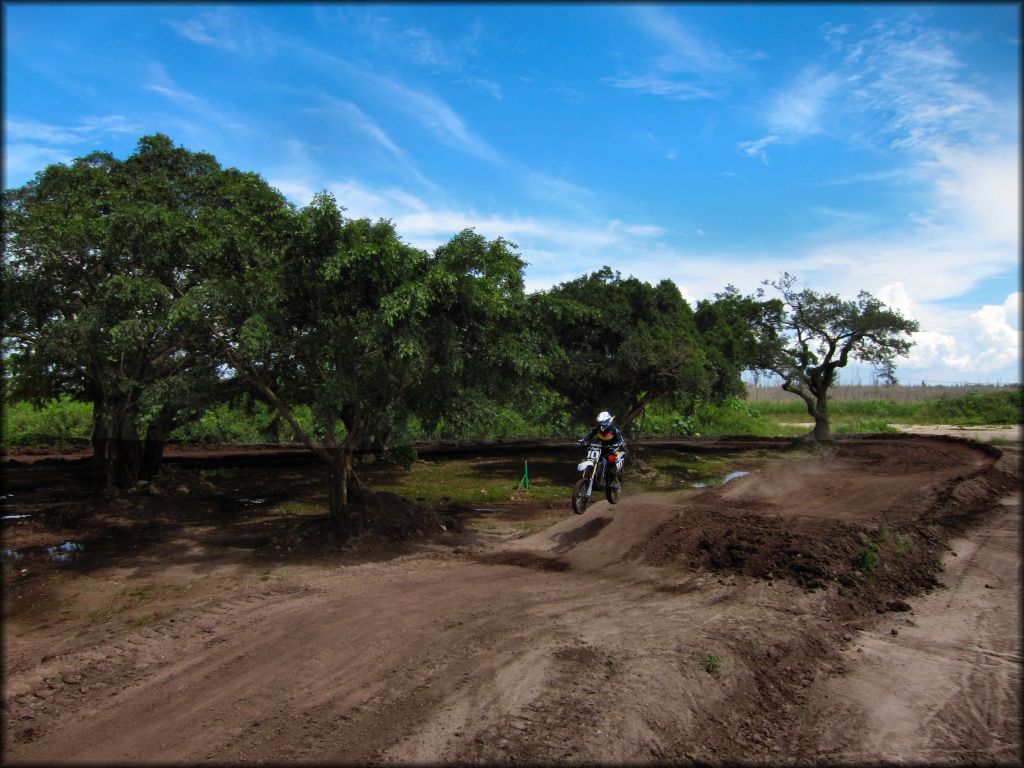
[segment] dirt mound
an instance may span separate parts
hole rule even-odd
[[[89,505],[81,525],[95,526],[92,518],[143,534],[100,552],[95,544],[47,570],[27,556],[4,565],[4,753],[11,764],[312,764],[328,765],[605,764],[875,764],[885,762],[1020,764],[1019,496],[1001,498],[1001,509],[986,517],[1000,489],[1020,476],[1004,457],[947,440],[879,438],[737,456],[733,464],[750,474],[711,488],[642,493],[629,486],[618,506],[599,501],[582,516],[572,515],[567,502],[509,502],[500,509],[457,508],[426,510],[382,494],[353,506],[355,538],[320,557],[320,547],[331,547],[319,468],[287,464],[250,473],[218,466],[185,494],[171,478],[119,498],[88,497],[54,466],[11,467],[14,498],[6,498],[5,546],[19,547],[36,535],[60,543],[72,530],[42,525],[46,505]],[[438,531],[446,515],[468,523],[462,534],[445,533],[426,545],[385,545]],[[950,587],[905,603],[902,596],[938,572]],[[300,558],[269,550],[290,533]],[[948,538],[963,519],[975,522],[969,540]],[[928,559],[941,553],[945,571]],[[350,556],[347,546],[372,548]]]
[[[340,525],[336,524],[326,515],[308,518],[292,524],[281,533],[272,537],[267,543],[265,550],[279,552],[319,554],[340,550],[363,551],[432,536],[447,530],[444,517],[438,510],[423,507],[392,493],[364,493],[358,501],[350,502],[346,507],[346,520]]]
[[[658,527],[646,541],[627,552],[623,559],[680,571],[739,575],[768,581],[785,580],[811,591],[838,584],[841,596],[857,603],[885,606],[901,597],[935,587],[940,547],[931,539],[915,531],[900,531],[887,526],[874,530],[832,520],[789,520],[766,517],[720,506],[687,511]]]
[[[680,576],[704,572],[769,581],[784,581],[810,591],[835,586],[843,614],[898,606],[904,597],[936,587],[945,540],[992,507],[998,497],[1015,486],[1017,469],[995,448],[957,439],[863,438],[845,439],[801,454],[778,456],[759,470],[721,486],[659,497],[652,495],[631,499],[629,514],[610,514],[613,508],[601,502],[581,517],[570,519],[513,546],[505,562],[540,568],[530,556],[542,557],[549,571],[560,561],[577,570],[598,570],[615,562],[642,563]]]

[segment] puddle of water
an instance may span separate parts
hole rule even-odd
[[[0,559],[3,563],[5,573],[14,570],[16,562],[41,556],[46,556],[50,561],[66,562],[70,561],[79,553],[85,551],[85,545],[69,541],[57,546],[50,547],[34,552],[25,553],[14,549],[5,549],[0,552]]]
[[[693,483],[692,488],[705,488],[725,484],[732,480],[751,474],[745,471],[735,471],[728,474],[720,480],[708,482]]]
[[[507,512],[507,509],[499,508],[474,508],[473,511],[480,513],[496,513]]]
[[[261,498],[240,498],[235,501],[245,506],[251,506],[260,505],[265,503],[265,499]]]
[[[20,514],[16,515],[7,515],[0,517],[0,520],[13,520],[29,518],[33,516],[30,514]]]
[[[71,560],[72,555],[78,552],[84,551],[85,547],[79,543],[70,541],[55,547],[48,547],[46,551],[49,557],[54,560],[63,561]]]

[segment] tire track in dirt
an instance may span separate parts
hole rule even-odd
[[[626,498],[615,508],[601,502],[537,535],[466,555],[449,550],[356,565],[328,562],[291,566],[288,582],[248,585],[198,606],[180,606],[143,628],[113,629],[96,647],[62,654],[36,667],[18,664],[5,692],[5,718],[19,724],[4,734],[8,762],[312,763],[776,762],[791,759],[874,759],[890,722],[873,720],[868,706],[879,679],[898,680],[901,658],[883,633],[908,617],[919,625],[899,624],[908,657],[954,663],[948,690],[941,686],[921,692],[926,702],[907,722],[925,723],[932,755],[1020,756],[1007,710],[1020,696],[1012,675],[1019,663],[1007,643],[1013,628],[993,619],[1008,596],[1005,573],[986,603],[958,582],[921,600],[954,600],[938,605],[932,625],[921,608],[906,614],[865,614],[851,601],[871,580],[825,580],[818,589],[781,567],[804,560],[833,564],[851,553],[829,548],[828,534],[844,528],[874,535],[881,520],[897,527],[924,524],[940,539],[942,520],[970,512],[989,537],[956,562],[973,585],[979,573],[1006,568],[990,556],[1009,524],[983,511],[997,483],[989,477],[996,459],[967,444],[921,439],[851,441],[816,456],[784,456],[763,471],[716,489]],[[734,541],[731,559],[708,569],[695,527],[725,522],[712,539]],[[930,641],[953,610],[966,612],[963,627],[980,627],[971,637],[976,649],[955,634],[948,645]],[[773,572],[743,571],[762,554]],[[830,503],[821,505],[813,492],[827,483]],[[882,597],[891,582],[880,577],[872,583]],[[784,538],[802,525],[807,539]]]
[[[902,621],[879,620],[858,637],[856,648],[846,654],[851,676],[817,690],[814,705],[827,725],[822,728],[818,758],[839,762],[861,762],[866,760],[917,761],[928,763],[1017,763],[1021,757],[1020,720],[1021,690],[1020,492],[1002,498],[999,507],[968,536],[952,540],[943,565],[945,588],[910,602],[914,613]],[[1018,449],[1008,451],[1001,464],[1020,461]],[[837,727],[842,722],[857,723],[857,727]]]

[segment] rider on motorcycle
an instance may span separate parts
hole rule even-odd
[[[625,456],[625,440],[618,428],[613,425],[613,416],[606,411],[602,411],[596,418],[596,426],[590,433],[577,441],[579,445],[584,445],[597,438],[602,446],[602,458],[607,460],[609,468],[613,468],[616,478],[620,478]]]

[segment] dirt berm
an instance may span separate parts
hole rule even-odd
[[[993,447],[937,436],[843,438],[819,449],[763,453],[749,462],[747,475],[711,488],[637,495],[627,482],[619,505],[596,502],[582,517],[561,506],[564,519],[522,538],[454,532],[383,557],[364,553],[271,559],[264,551],[214,549],[208,527],[197,523],[97,568],[55,574],[44,582],[12,588],[4,623],[4,764],[117,763],[535,764],[766,763],[1020,763],[1019,445]]]

